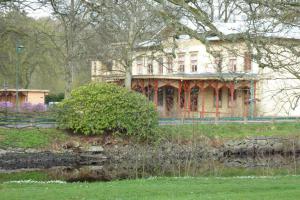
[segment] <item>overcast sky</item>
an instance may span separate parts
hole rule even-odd
[[[35,10],[31,9],[26,9],[26,11],[28,14],[28,16],[35,18],[47,17],[50,16],[51,12],[51,9],[45,6],[43,7],[37,6]]]

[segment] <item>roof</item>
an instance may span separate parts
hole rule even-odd
[[[256,80],[258,79],[258,75],[257,74],[249,73],[204,73],[175,73],[177,74],[163,75],[133,75],[133,78],[145,79],[149,79],[153,78],[158,79],[172,79],[191,80],[206,80],[210,79],[225,80]]]
[[[49,90],[45,90],[33,89],[18,89],[18,93],[19,92],[27,92],[42,93],[49,93]],[[12,92],[16,92],[17,90],[15,89],[0,89],[0,92],[5,92],[3,91]]]
[[[254,24],[250,23],[241,21],[242,22],[227,23],[217,22],[213,23],[219,31],[223,33],[225,35],[236,34],[245,33],[247,32],[252,35],[280,38],[291,39],[295,39],[300,40],[300,27],[298,26],[289,25],[285,24],[280,24],[265,20],[261,20]]]

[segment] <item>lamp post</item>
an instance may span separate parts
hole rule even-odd
[[[19,70],[20,66],[19,55],[24,47],[25,46],[20,45],[19,42],[19,40],[16,44],[16,51],[17,57],[16,62],[17,60],[16,65],[16,110],[18,113],[19,109],[19,90],[18,92],[19,88]]]

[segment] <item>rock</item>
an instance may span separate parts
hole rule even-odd
[[[76,148],[78,148],[80,147],[80,143],[76,141],[71,141],[66,143],[63,145],[64,150],[65,149]]]
[[[296,151],[300,151],[300,140],[299,139],[295,141],[295,147]]]
[[[73,147],[76,148],[80,147],[80,143],[77,141],[73,141]]]
[[[100,153],[104,151],[104,148],[101,146],[91,146],[86,149],[87,152]]]
[[[26,148],[25,153],[39,153],[40,151],[41,150],[33,149],[27,149]]]
[[[263,146],[267,145],[268,141],[267,143],[267,140],[262,139],[264,140],[259,139],[258,141],[257,139],[257,145],[259,146]]]
[[[279,142],[274,143],[273,146],[273,150],[276,152],[282,152],[284,148],[284,147],[283,143],[282,143],[278,141]]]
[[[8,152],[8,151],[1,149],[0,150],[0,155],[5,154]]]

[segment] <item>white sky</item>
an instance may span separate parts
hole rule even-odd
[[[36,18],[49,17],[51,14],[51,9],[49,7],[45,6],[41,7],[38,7],[34,10],[30,9],[26,9],[26,11],[28,14],[28,16],[32,17],[38,19]]]

